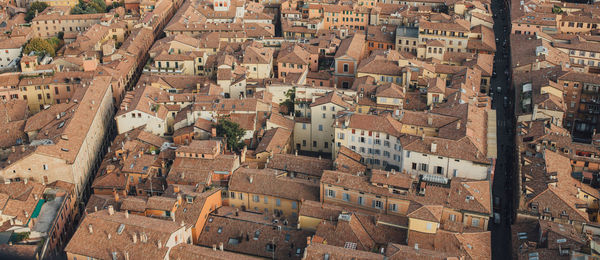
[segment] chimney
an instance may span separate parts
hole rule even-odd
[[[174,191],[174,193],[179,193],[180,191],[180,187],[178,185],[174,185],[173,187]]]
[[[89,224],[88,226],[88,230],[91,235],[93,233],[93,229],[92,224]]]
[[[110,216],[114,215],[114,207],[111,205],[108,206],[108,211],[109,215],[112,215]]]
[[[158,240],[157,245],[157,246],[160,250],[162,248],[162,244],[161,240]]]
[[[246,159],[247,148],[245,145],[241,152],[240,157],[240,163],[244,163]]]
[[[182,198],[181,194],[177,194],[177,201],[180,206],[182,203]]]
[[[134,232],[132,236],[133,243],[136,244],[137,242],[138,236],[137,238],[137,233]]]
[[[437,151],[437,144],[434,142],[432,142],[431,145],[431,151],[432,153],[436,153]]]
[[[129,253],[128,252],[124,252],[124,256],[125,260],[129,260],[130,258],[129,257]]]
[[[217,132],[216,127],[212,127],[211,130],[211,136],[213,137],[217,137]]]
[[[428,125],[432,126],[431,125],[433,124],[433,120],[431,116],[428,116],[427,121]]]
[[[125,210],[125,218],[129,218],[129,211],[127,210]]]
[[[109,232],[107,235],[107,239],[110,240],[111,239],[111,235]]]
[[[213,251],[216,251],[217,249],[217,245],[215,244],[213,244]]]
[[[24,178],[23,182],[25,183],[23,184],[27,184],[28,182],[28,178]]]
[[[11,150],[14,154],[16,151],[16,150],[15,146],[13,146],[12,145]]]
[[[98,210],[97,206],[94,206],[94,212],[97,212]]]
[[[418,243],[415,243],[414,248],[415,250],[419,250],[419,246]]]
[[[115,202],[119,202],[119,196],[117,191],[115,191],[117,190],[113,188],[113,194]]]
[[[461,124],[460,119],[458,122],[457,120],[456,128],[457,130],[461,128]]]
[[[224,250],[224,246],[223,242],[220,242],[219,245],[219,250],[222,251]]]
[[[251,183],[252,185],[253,181],[253,176],[249,176],[248,180],[249,178],[249,183]]]

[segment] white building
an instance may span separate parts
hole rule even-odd
[[[16,67],[18,63],[17,61],[22,52],[22,48],[26,41],[25,39],[20,37],[21,38],[7,38],[0,41],[0,69],[11,68]]]

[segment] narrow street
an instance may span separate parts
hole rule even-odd
[[[492,255],[493,259],[511,259],[511,236],[510,225],[512,221],[512,208],[514,207],[512,197],[514,160],[513,153],[514,142],[513,131],[514,125],[512,109],[513,103],[510,76],[510,43],[509,36],[510,30],[508,8],[503,0],[494,0],[492,3],[492,11],[494,15],[494,29],[496,40],[496,53],[494,62],[494,69],[495,75],[492,79],[490,92],[493,92],[493,106],[496,110],[497,122],[497,133],[498,155],[492,189],[493,189],[493,195],[494,213],[499,213],[500,217],[500,223],[496,224],[496,220],[489,226],[492,233]]]

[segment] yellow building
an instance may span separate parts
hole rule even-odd
[[[319,192],[318,184],[311,181],[295,178],[289,178],[285,172],[279,172],[275,170],[267,169],[259,169],[239,168],[231,177],[229,183],[229,197],[228,201],[230,206],[250,211],[263,212],[267,214],[273,214],[287,217],[296,218],[302,203],[306,200],[310,200],[314,201],[318,200]]]
[[[446,227],[454,228],[460,226],[481,230],[486,230],[492,213],[489,186],[488,181],[460,181],[444,182],[444,178],[435,178],[431,179],[424,177],[414,180],[408,174],[373,170],[371,177],[354,175],[336,171],[324,171],[321,180],[321,202],[351,207],[383,214],[405,216],[409,218],[408,229],[412,231],[435,234],[437,230]],[[300,225],[311,229],[314,225],[314,219],[303,217]],[[408,207],[416,204],[425,205],[418,207]],[[439,202],[439,198],[445,198],[443,203]]]

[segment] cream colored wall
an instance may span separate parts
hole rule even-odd
[[[437,233],[437,229],[439,228],[439,223],[432,222],[413,218],[409,218],[409,230],[414,231],[418,231],[418,232],[434,234]]]
[[[264,212],[266,208],[269,214],[273,214],[275,209],[280,210],[284,216],[292,217],[293,213],[298,214],[300,206],[300,202],[283,198],[259,194],[255,194],[231,190],[228,192],[235,192],[235,199],[230,196],[229,201],[229,206],[240,208],[244,206],[249,210]],[[254,195],[258,196],[259,200],[254,202]],[[241,201],[239,198],[239,193],[243,194],[243,198]],[[292,208],[293,202],[296,202],[296,209]],[[275,204],[278,198],[280,201],[280,205]],[[264,201],[265,197],[267,198],[267,202]]]
[[[137,110],[133,110],[115,118],[117,123],[117,127],[119,134],[121,134],[143,125],[147,125],[145,129],[156,135],[160,135],[163,136],[167,131],[167,124],[166,120],[161,119]],[[134,118],[132,117],[132,113],[141,113],[142,117],[141,118],[137,116]]]

